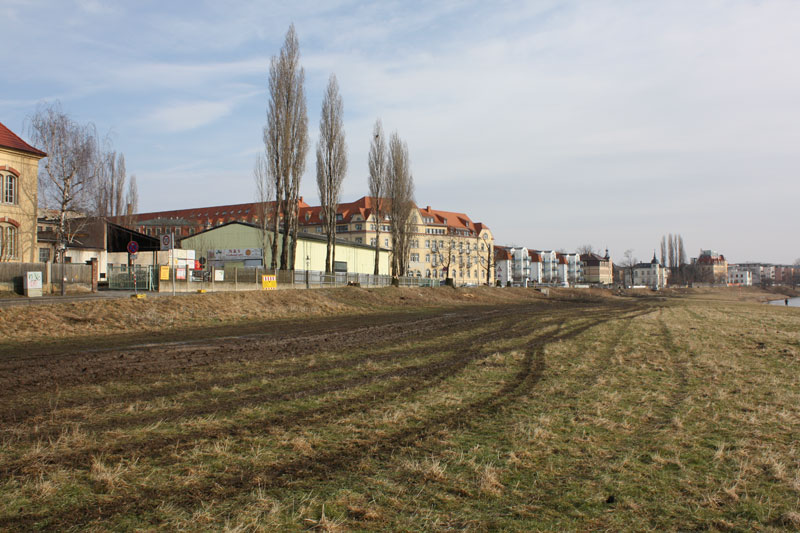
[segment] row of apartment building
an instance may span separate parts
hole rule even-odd
[[[744,286],[768,284],[795,284],[800,278],[800,266],[790,265],[779,265],[760,263],[741,263],[729,265],[728,270],[728,283],[731,285],[739,285]]]
[[[531,284],[539,284],[568,287],[581,284],[602,285],[611,285],[613,281],[613,265],[607,250],[604,257],[593,253],[583,254],[560,252],[552,250],[537,250],[524,247],[510,247],[496,246],[494,256],[496,282],[502,286],[527,286]]]

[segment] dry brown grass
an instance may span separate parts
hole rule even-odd
[[[359,314],[384,310],[399,311],[524,302],[545,297],[530,289],[498,289],[482,287],[466,289],[436,288],[395,288],[367,289],[348,287],[336,289],[193,294],[155,297],[144,300],[115,299],[74,302],[47,305],[0,308],[0,337],[5,343],[54,340],[78,337],[118,336],[127,334],[166,331],[176,329],[290,318],[298,318],[350,314]]]
[[[208,368],[180,371],[148,378],[134,374],[113,378],[115,382],[63,384],[58,393],[29,391],[0,397],[3,409],[28,408],[40,393],[53,397],[0,431],[0,529],[297,531],[540,530],[668,531],[677,530],[790,530],[800,527],[797,503],[800,496],[800,382],[800,314],[794,309],[709,298],[625,298],[596,294],[587,302],[558,290],[559,305],[541,304],[538,292],[502,289],[485,293],[514,304],[529,298],[538,305],[515,308],[515,313],[427,336],[410,327],[397,341],[368,340],[362,345],[308,347],[308,353],[275,353],[271,359],[213,362]],[[426,291],[386,290],[365,305],[371,291],[314,291],[351,313],[383,312],[395,298],[424,298]],[[446,291],[430,315],[470,312],[461,299],[479,299],[482,291]],[[276,392],[299,392],[266,400],[258,394]],[[359,315],[344,329],[362,326]],[[321,390],[299,394],[312,384]],[[355,378],[386,375],[373,381]]]

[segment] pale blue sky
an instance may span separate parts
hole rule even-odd
[[[116,149],[126,154],[128,172],[138,175],[141,211],[253,201],[252,168],[265,120],[267,68],[292,21],[296,25],[306,74],[311,146],[301,193],[311,203],[317,203],[313,156],[323,90],[330,72],[336,72],[344,100],[350,164],[343,197],[346,202],[366,194],[366,157],[373,121],[380,116],[387,132],[395,130],[408,142],[419,204],[466,213],[492,227],[498,243],[570,250],[585,243],[608,248],[618,259],[630,247],[640,259],[649,258],[665,232],[682,233],[690,257],[701,248],[715,248],[733,261],[791,262],[800,255],[797,205],[800,201],[800,1],[382,2],[118,2],[87,0],[0,0],[3,40],[0,55],[5,80],[0,96],[0,121],[19,133],[39,101],[57,99],[76,120],[94,122],[102,133],[111,132]]]

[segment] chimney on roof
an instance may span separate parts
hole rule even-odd
[[[303,196],[300,196],[299,198],[299,202],[302,203],[303,201]]]
[[[426,211],[431,211],[431,206],[426,206]]]

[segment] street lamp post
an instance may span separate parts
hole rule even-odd
[[[310,287],[309,273],[310,267],[310,257],[311,256],[307,255],[306,260],[306,288],[309,289]]]

